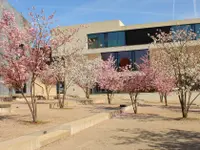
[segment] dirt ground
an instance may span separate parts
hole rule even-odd
[[[189,114],[189,119],[181,119],[180,106],[175,104],[171,104],[166,108],[161,104],[153,102],[153,103],[148,102],[139,106],[139,114],[136,115],[132,113],[132,111],[119,115],[112,119],[101,123],[93,127],[87,129],[73,136],[68,138],[51,144],[45,147],[40,150],[81,150],[158,150],[199,150],[200,148],[200,111],[199,107],[194,107]]]
[[[49,104],[44,104],[48,102],[46,101],[39,101],[38,108],[38,120],[39,120],[38,124],[35,124],[31,123],[31,117],[27,104],[23,104],[21,100],[20,101],[12,103],[11,114],[0,114],[0,141],[2,141],[10,139],[37,131],[41,130],[61,124],[69,122],[76,120],[93,115],[97,113],[116,110],[119,109],[119,104],[116,103],[112,105],[104,104],[84,105],[74,100],[68,100],[68,107],[64,109],[49,109]]]
[[[173,94],[168,97],[169,101],[169,105],[167,108],[160,104],[158,94],[152,93],[144,93],[139,95],[139,100],[141,104],[139,108],[139,114],[137,115],[132,114],[132,111],[100,124],[94,127],[88,129],[70,138],[64,142],[60,140],[60,146],[55,143],[43,149],[48,150],[54,149],[61,150],[69,149],[74,150],[92,150],[133,149],[175,149],[178,147],[182,147],[177,149],[182,149],[192,146],[199,146],[200,140],[199,134],[200,132],[200,120],[199,122],[200,114],[200,106],[195,105],[189,114],[190,119],[184,120],[180,120],[181,115],[179,102],[175,95]],[[30,121],[31,120],[30,113],[26,104],[22,104],[20,101],[12,103],[12,113],[7,115],[0,114],[0,141],[3,141],[44,129],[86,117],[102,112],[111,111],[119,109],[119,104],[130,104],[130,100],[128,94],[115,94],[112,105],[105,104],[83,105],[77,102],[74,99],[68,100],[68,108],[64,109],[49,109],[49,105],[44,103],[41,100],[38,106],[38,116],[39,124],[31,124]],[[106,95],[100,94],[90,96],[93,100],[102,100],[106,102]],[[199,99],[194,103],[200,104]]]

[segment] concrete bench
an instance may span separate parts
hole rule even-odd
[[[85,105],[89,104],[93,104],[93,100],[85,99],[83,100],[79,100],[79,102]]]
[[[0,113],[10,113],[11,111],[11,104],[0,104]]]
[[[9,102],[13,100],[13,98],[11,97],[0,97],[0,101],[5,102]]]
[[[59,107],[58,102],[51,102],[50,104],[49,102],[49,107],[50,109],[55,108],[56,105],[58,108],[58,105]]]

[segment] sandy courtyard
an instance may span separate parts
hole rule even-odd
[[[112,119],[85,130],[75,135],[64,140],[59,141],[51,144],[45,147],[40,150],[81,150],[157,150],[155,149],[162,150],[200,150],[200,114],[199,109],[193,109],[189,114],[190,119],[180,120],[181,115],[179,111],[179,107],[175,105],[170,107],[166,109],[160,105],[153,105],[154,106],[144,105],[140,106],[139,110],[139,114],[136,115],[132,114],[132,111],[118,116]]]
[[[49,105],[47,104],[38,104],[38,118],[39,122],[38,124],[34,124],[30,123],[31,119],[31,117],[27,104],[20,104],[15,102],[15,104],[12,104],[12,110],[11,108],[12,113],[7,115],[3,114],[0,114],[0,141],[2,141],[10,139],[24,135],[37,131],[46,129],[57,125],[62,124],[76,120],[86,117],[91,116],[97,113],[111,111],[120,109],[119,108],[119,104],[115,104],[111,105],[105,104],[83,105],[79,103],[77,103],[73,101],[68,101],[69,105],[69,107],[64,109],[49,109]]]

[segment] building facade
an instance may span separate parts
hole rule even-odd
[[[86,28],[80,29],[76,36],[83,41],[87,41],[85,43],[84,54],[88,56],[89,59],[93,59],[98,57],[102,59],[106,61],[111,54],[116,60],[116,66],[124,66],[128,64],[141,63],[140,58],[146,54],[153,49],[152,44],[153,41],[150,35],[154,35],[160,31],[158,30],[168,33],[172,30],[182,29],[186,30],[190,30],[194,31],[197,35],[197,41],[200,37],[200,19],[190,19],[186,20],[180,20],[164,22],[157,23],[143,24],[134,25],[126,26],[119,20],[100,22],[85,24]],[[84,93],[78,88],[74,87],[67,92],[72,95],[83,95]],[[79,24],[75,26],[62,27],[60,28],[66,29],[75,28],[79,28]],[[93,91],[93,93],[97,93],[102,91],[96,87]]]

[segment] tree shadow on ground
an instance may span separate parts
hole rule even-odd
[[[163,120],[166,121],[173,120],[177,120],[181,118],[174,118],[163,116],[156,114],[149,114],[151,113],[147,114],[149,113],[144,114],[140,113],[142,114],[127,113],[123,113],[118,115],[114,118],[121,119],[132,119],[138,121],[144,122],[151,121],[159,121]]]
[[[20,115],[16,114],[18,115],[14,114],[10,114],[12,115],[0,115],[0,121],[11,120],[21,123],[26,121],[28,117],[29,118],[30,118],[31,120],[30,115],[26,114],[27,115]]]
[[[129,135],[130,136],[112,136],[111,138],[117,141],[118,142],[114,144],[116,145],[120,145],[137,144],[147,144],[150,148],[154,149],[165,150],[199,150],[200,148],[200,132],[187,131],[183,130],[171,129],[167,131],[156,132],[146,131],[148,130],[143,130],[139,128],[137,128],[132,130],[130,129],[117,129],[116,131],[120,133],[125,133]]]
[[[2,121],[8,119],[12,119],[13,117],[9,115],[0,115],[0,121]]]
[[[180,106],[177,105],[175,106],[157,106],[158,108],[167,109],[171,111],[177,112],[181,112],[181,106],[179,105]],[[193,107],[192,105],[190,109],[189,112],[200,113],[200,107],[198,106],[193,105]]]
[[[115,111],[120,110],[120,107],[115,106],[117,107],[112,106],[114,107],[110,106],[100,106],[96,105],[91,108],[90,106],[89,111],[93,113],[107,112]]]

